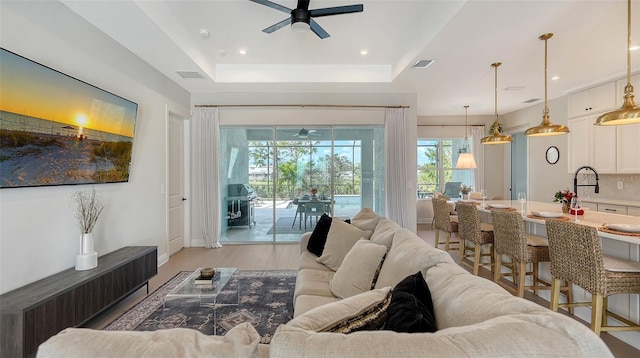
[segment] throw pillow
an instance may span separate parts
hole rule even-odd
[[[435,332],[437,329],[431,294],[427,284],[421,272],[417,272],[416,274],[408,276],[403,280],[393,289],[391,302],[387,311],[387,319],[384,329],[399,332],[413,333],[422,332]]]
[[[342,263],[329,283],[330,289],[335,296],[342,299],[353,296],[372,289],[373,282],[387,250],[386,246],[374,243],[368,240],[360,239],[351,249],[346,255]]]
[[[338,301],[322,305],[312,309],[294,318],[285,325],[289,326],[319,332],[349,333],[362,330],[379,330],[383,325],[386,319],[386,311],[391,299],[391,287],[369,291]]]
[[[321,256],[317,258],[317,261],[324,264],[328,267],[335,271],[339,268],[342,263],[344,258],[349,251],[359,239],[363,238],[368,240],[373,232],[369,231],[363,231],[354,226],[350,225],[339,219],[333,218],[327,237],[327,239]]]
[[[329,230],[331,226],[332,219],[328,214],[323,214],[318,221],[309,239],[307,246],[307,250],[317,256],[321,256],[324,248]]]
[[[371,208],[362,208],[355,216],[351,218],[351,224],[363,230],[369,230],[374,231],[377,225],[380,218]]]

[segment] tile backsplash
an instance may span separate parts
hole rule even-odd
[[[592,198],[616,200],[635,201],[640,201],[640,174],[600,174],[599,178],[600,193],[595,195],[593,187],[578,187],[578,195],[584,199]],[[580,174],[578,178],[578,184],[595,184],[594,174]],[[618,189],[619,182],[622,182],[622,189]]]

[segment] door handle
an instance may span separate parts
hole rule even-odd
[[[186,198],[182,198],[182,201],[187,201],[187,199]]]

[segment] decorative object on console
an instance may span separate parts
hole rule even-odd
[[[550,123],[549,109],[547,103],[548,92],[547,87],[548,76],[547,61],[547,45],[548,39],[552,37],[554,33],[547,33],[539,36],[539,39],[545,41],[545,90],[543,117],[542,122],[537,126],[529,128],[525,132],[525,136],[549,136],[560,135],[569,133],[569,129],[566,125],[554,124]]]
[[[627,49],[627,83],[624,89],[624,102],[621,108],[615,111],[606,113],[598,117],[595,124],[598,125],[620,125],[640,123],[640,105],[636,105],[634,101],[633,87],[631,83],[631,0],[628,0],[628,26]]]
[[[96,193],[95,188],[92,188],[91,191],[79,191],[74,194],[72,198],[76,205],[75,215],[81,234],[79,248],[79,253],[76,257],[75,269],[79,271],[82,270],[94,269],[97,265],[97,253],[94,249],[92,232],[99,216],[104,208],[104,205]]]

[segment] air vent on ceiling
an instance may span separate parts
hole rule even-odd
[[[177,74],[186,79],[204,79],[204,78],[199,72],[195,71],[176,71]]]
[[[419,68],[423,69],[426,68],[432,64],[436,60],[418,60],[414,63],[413,68]]]
[[[522,103],[533,103],[538,101],[541,100],[537,98],[534,98],[527,100]]]
[[[519,91],[524,89],[526,87],[522,86],[510,86],[505,88],[505,91]]]

